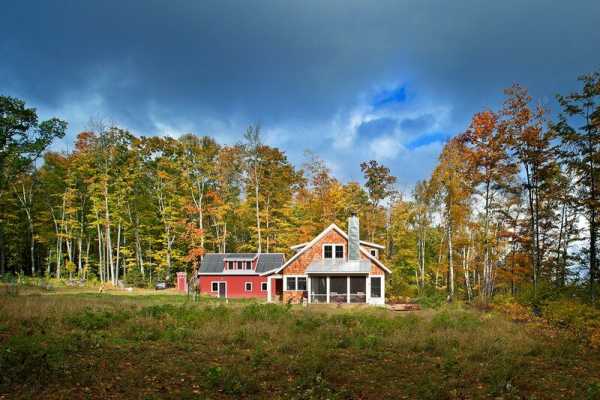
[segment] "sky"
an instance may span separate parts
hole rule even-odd
[[[283,149],[294,164],[301,167],[308,150],[325,160],[336,177],[343,181],[362,179],[359,163],[373,158],[391,169],[401,190],[408,192],[417,180],[428,178],[447,139],[465,130],[474,112],[501,107],[503,89],[517,82],[527,87],[536,100],[555,110],[554,94],[577,90],[577,75],[600,70],[600,0],[555,1],[551,0],[454,1],[402,0],[355,1],[351,0],[256,1],[250,0],[187,1],[169,0],[37,1],[19,0],[0,5],[0,94],[18,97],[37,109],[42,118],[59,117],[69,122],[68,134],[54,149],[69,150],[77,133],[90,126],[90,120],[103,120],[127,129],[138,135],[167,135],[175,137],[188,132],[212,136],[225,145],[239,142],[248,124],[260,123],[265,143]]]

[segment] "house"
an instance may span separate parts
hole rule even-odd
[[[268,300],[295,303],[305,301],[309,303],[362,303],[383,305],[385,301],[385,286],[386,278],[391,272],[379,259],[379,251],[383,250],[384,246],[359,240],[359,219],[354,215],[348,219],[348,234],[333,223],[309,242],[293,246],[295,254],[280,267],[268,273]]]
[[[204,255],[198,273],[198,285],[200,293],[227,298],[233,297],[260,298],[268,299],[268,275],[282,266],[285,260],[284,253],[213,253]]]

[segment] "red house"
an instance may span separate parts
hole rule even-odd
[[[198,275],[200,293],[225,298],[247,298],[251,297],[267,299],[268,291],[281,292],[282,288],[269,288],[268,276],[283,265],[285,261],[284,253],[213,253],[204,255]]]

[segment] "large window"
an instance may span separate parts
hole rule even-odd
[[[306,290],[307,286],[307,284],[306,277],[302,277],[300,276],[298,277],[287,277],[286,280],[286,290],[295,290],[302,291]]]
[[[344,257],[344,245],[326,244],[323,247],[323,258],[326,259],[343,259]]]
[[[380,277],[371,277],[371,297],[374,298],[380,298],[382,295],[382,278]]]

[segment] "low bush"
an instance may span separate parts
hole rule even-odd
[[[112,326],[125,320],[130,316],[128,312],[123,310],[119,311],[98,310],[86,309],[81,312],[78,312],[65,318],[65,321],[71,325],[87,331],[93,331],[107,329]]]

